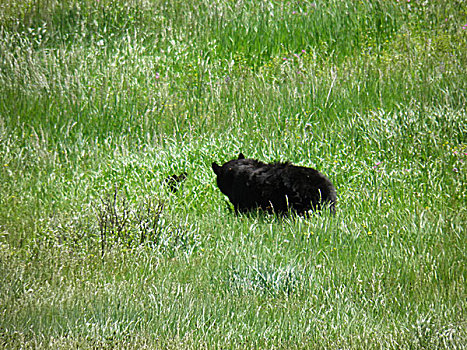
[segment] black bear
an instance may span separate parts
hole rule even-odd
[[[176,193],[178,191],[180,183],[183,182],[186,178],[188,173],[184,172],[179,175],[174,174],[169,176],[166,178],[165,178],[164,182],[169,188],[169,189],[172,193]]]
[[[316,211],[327,205],[334,215],[336,199],[336,190],[329,179],[315,169],[293,165],[289,162],[283,163],[266,164],[255,159],[246,159],[241,152],[237,159],[229,161],[221,166],[214,162],[212,168],[217,177],[217,184],[222,193],[228,197],[236,212],[247,212],[259,208],[273,213],[286,214],[290,211],[300,214],[307,214],[310,210]]]

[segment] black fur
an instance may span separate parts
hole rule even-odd
[[[287,214],[290,210],[299,214],[304,214],[311,210],[314,211],[321,210],[324,205],[328,205],[332,213],[335,213],[336,191],[330,180],[315,169],[293,165],[287,162],[283,163],[266,164],[253,159],[246,159],[241,152],[239,157],[220,166],[216,162],[212,163],[212,168],[217,177],[217,184],[222,193],[228,197],[237,212],[247,212],[257,208],[280,214]]]
[[[179,175],[174,174],[167,177],[164,181],[168,186],[170,190],[172,193],[176,193],[178,191],[180,183],[184,181],[186,178],[188,173],[184,172]]]

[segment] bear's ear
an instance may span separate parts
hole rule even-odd
[[[245,159],[245,155],[244,157],[243,153],[240,153],[238,157],[238,160]]]
[[[213,162],[212,164],[212,168],[215,174],[219,176],[221,173],[221,165],[220,167],[217,163]]]

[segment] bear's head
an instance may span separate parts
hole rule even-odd
[[[217,177],[217,184],[222,193],[228,196],[232,193],[232,186],[234,178],[234,174],[232,166],[239,160],[245,159],[244,154],[240,153],[237,159],[232,160],[226,163],[221,166],[214,162],[212,164],[212,168]]]

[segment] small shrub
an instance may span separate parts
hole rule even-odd
[[[146,245],[158,251],[161,255],[172,258],[180,251],[191,254],[199,244],[196,225],[186,223],[184,224],[174,224],[170,222],[163,216],[164,204],[161,200],[155,199],[138,200],[136,205],[130,205],[127,199],[119,195],[117,187],[115,187],[112,193],[101,196],[99,204],[95,206],[95,211],[100,237],[100,246],[102,257],[105,253],[106,249],[110,246],[123,246],[130,249],[142,245]]]

